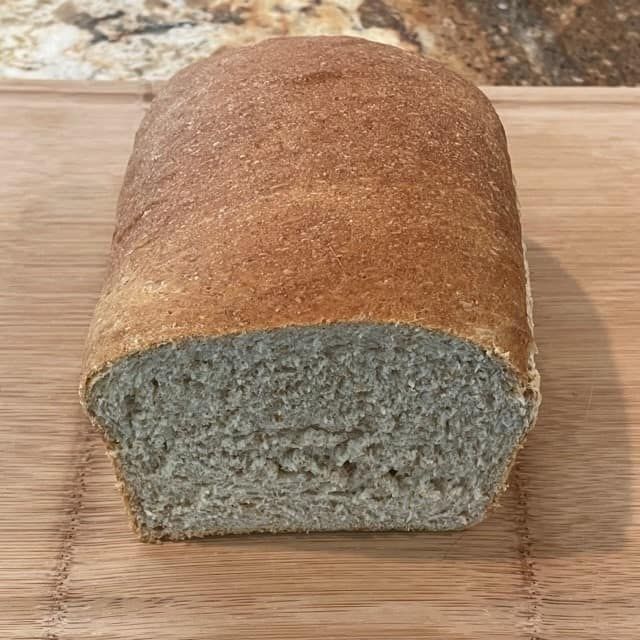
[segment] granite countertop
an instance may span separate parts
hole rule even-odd
[[[2,0],[0,7],[0,77],[115,80],[120,79],[164,79],[189,62],[223,49],[278,35],[349,34],[391,44],[441,60],[474,82],[483,84],[588,85],[637,85],[640,78],[640,2],[636,0],[169,0]]]

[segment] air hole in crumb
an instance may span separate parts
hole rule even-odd
[[[277,468],[278,477],[283,478],[292,477],[290,476],[295,475],[295,472],[287,469],[279,462],[278,461],[274,461]]]
[[[173,313],[173,311],[172,310],[168,310],[167,313],[168,315],[172,315]]]
[[[354,472],[356,468],[356,464],[351,462],[347,460],[342,466],[343,470],[348,474],[352,474]]]
[[[125,405],[128,412],[131,413],[135,410],[136,406],[136,401],[134,396],[128,393],[125,397]]]
[[[396,476],[398,472],[396,469],[392,468],[391,467],[388,471],[388,475],[395,477]]]

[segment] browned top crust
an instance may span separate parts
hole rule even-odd
[[[210,57],[181,70],[155,98],[137,134],[120,197],[108,276],[91,325],[83,377],[84,384],[108,363],[151,346],[195,336],[211,336],[296,325],[343,322],[405,323],[441,330],[468,340],[504,357],[525,384],[533,339],[528,324],[520,224],[504,130],[490,102],[479,90],[438,63],[387,46],[349,37],[277,38]]]

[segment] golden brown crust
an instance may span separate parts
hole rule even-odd
[[[111,361],[155,345],[194,336],[211,336],[296,325],[357,321],[410,323],[451,333],[504,357],[526,387],[529,355],[534,348],[527,312],[520,224],[504,130],[491,105],[480,91],[439,64],[391,47],[347,37],[280,38],[217,55],[188,67],[174,77],[152,103],[137,135],[119,201],[109,274],[92,323],[84,367],[83,386]]]

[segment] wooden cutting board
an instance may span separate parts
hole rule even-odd
[[[539,421],[510,478],[511,485],[500,509],[473,530],[448,534],[357,534],[253,536],[157,545],[140,544],[131,535],[102,445],[81,414],[76,393],[83,340],[105,267],[118,190],[137,124],[155,88],[150,85],[4,82],[0,92],[0,637],[67,639],[355,638],[512,639],[636,639],[640,637],[640,89],[487,89],[506,125],[517,179],[531,266],[544,401]]]

